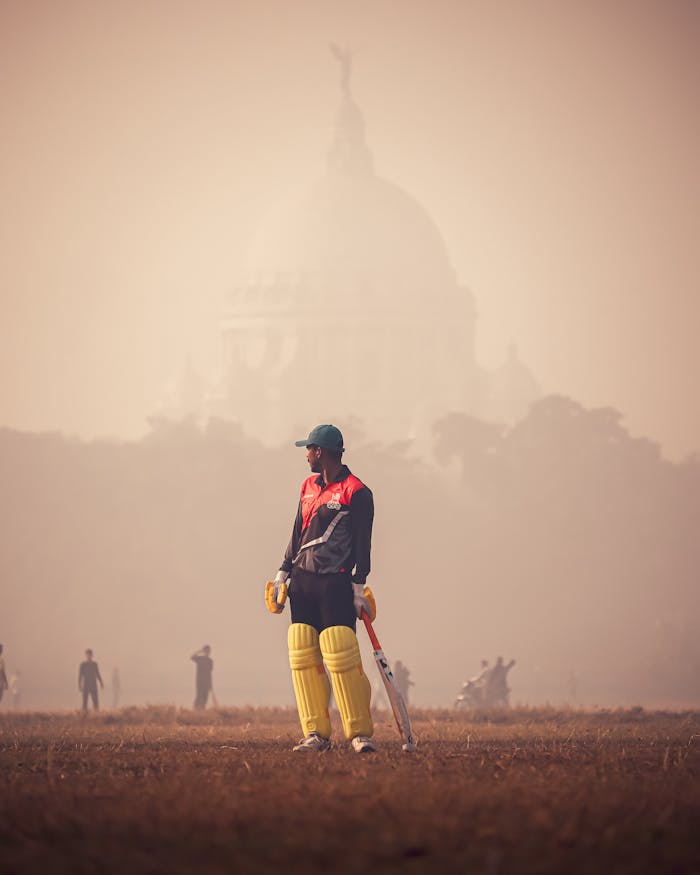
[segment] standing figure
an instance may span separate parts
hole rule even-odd
[[[393,666],[393,675],[396,686],[403,699],[405,704],[408,705],[409,699],[409,688],[415,684],[410,679],[410,672],[406,666],[398,659]]]
[[[515,664],[514,658],[506,665],[504,665],[503,656],[498,656],[496,662],[492,668],[487,678],[484,694],[485,703],[489,706],[502,707],[508,707],[510,690],[507,685],[507,675],[509,671]]]
[[[288,631],[289,658],[299,716],[304,738],[293,749],[297,751],[324,751],[330,747],[331,725],[328,711],[330,692],[329,673],[345,736],[357,753],[374,751],[372,718],[370,712],[371,686],[363,670],[355,627],[364,610],[372,619],[375,614],[371,592],[364,585],[370,570],[371,535],[374,510],[372,493],[342,462],[343,436],[336,426],[325,424],[314,428],[306,439],[296,442],[297,446],[307,448],[307,461],[312,473],[301,486],[299,503],[291,537],[279,572],[265,591],[268,610],[278,614],[282,609],[289,579],[288,593],[291,607],[291,624]]]
[[[8,687],[8,681],[5,668],[5,663],[3,653],[3,646],[0,642],[0,700],[2,700],[4,692]]]
[[[20,671],[15,671],[10,677],[8,686],[12,708],[16,710],[20,707],[21,700]]]
[[[112,700],[112,708],[115,709],[118,707],[120,699],[121,688],[120,675],[118,667],[113,667],[111,678]]]
[[[196,697],[193,705],[194,709],[200,710],[205,709],[212,685],[213,661],[210,656],[211,648],[209,645],[204,645],[201,649],[193,654],[191,658],[196,664]]]
[[[93,710],[99,710],[98,693],[97,684],[99,680],[100,687],[104,687],[97,662],[93,660],[93,650],[88,648],[85,652],[86,660],[80,663],[78,683],[79,689],[82,693],[82,708],[85,713],[88,709],[88,697],[92,698]]]
[[[492,671],[489,667],[489,661],[483,658],[480,663],[480,669],[479,673],[470,679],[473,685],[475,695],[478,701],[484,702],[486,689],[489,683]]]
[[[479,673],[475,675],[463,682],[461,690],[454,703],[454,707],[461,708],[477,709],[486,705],[485,699],[486,689],[491,671],[489,668],[488,660],[482,658]]]

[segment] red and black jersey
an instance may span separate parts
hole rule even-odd
[[[370,569],[371,532],[374,512],[372,492],[343,465],[334,481],[326,484],[321,475],[311,475],[302,485],[298,510],[289,544],[280,570],[290,572],[296,567],[315,574],[352,573],[353,582],[364,583]]]

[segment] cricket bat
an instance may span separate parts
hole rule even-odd
[[[402,748],[404,752],[414,752],[417,747],[417,740],[413,733],[405,702],[395,685],[392,671],[384,654],[373,628],[372,623],[367,613],[363,610],[362,617],[373,648],[375,660],[389,700],[399,733],[403,741]]]

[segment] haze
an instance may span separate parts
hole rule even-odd
[[[354,94],[364,112],[377,172],[409,191],[424,205],[443,234],[453,265],[478,302],[477,357],[487,367],[501,363],[511,338],[546,392],[562,392],[589,406],[611,405],[622,411],[632,432],[658,440],[672,459],[700,448],[700,411],[695,384],[698,367],[698,155],[700,151],[698,44],[700,12],[694,2],[342,3],[47,3],[5,1],[0,9],[2,192],[1,228],[0,424],[27,430],[55,429],[79,435],[141,436],[166,387],[190,353],[199,372],[213,379],[220,369],[218,321],[225,295],[239,271],[257,223],[278,195],[321,170],[338,93],[337,74],[327,47],[331,39],[354,48]]]
[[[482,658],[515,657],[514,701],[585,704],[698,704],[700,667],[697,521],[700,515],[700,408],[697,401],[700,247],[698,238],[700,7],[696,2],[268,2],[4,2],[0,7],[1,199],[0,322],[0,637],[10,671],[21,670],[26,706],[70,706],[84,649],[92,647],[106,679],[120,667],[124,702],[191,701],[191,652],[211,643],[221,703],[291,702],[283,619],[264,612],[261,588],[278,568],[307,466],[291,443],[321,421],[334,421],[346,432],[349,465],[374,491],[377,510],[373,577],[387,654],[408,663],[420,704],[447,705]],[[323,174],[340,97],[338,68],[328,49],[330,41],[353,49],[352,95],[362,113],[377,175],[411,194],[443,236],[432,248],[475,299],[475,364],[495,373],[513,340],[543,393],[529,410],[501,425],[446,406],[425,414],[421,448],[377,440],[379,415],[342,404],[316,411],[320,381],[331,395],[334,370],[310,368],[293,391],[259,396],[252,382],[241,387],[253,416],[275,426],[279,442],[258,440],[218,415],[201,424],[152,418],[188,359],[208,382],[223,376],[221,317],[260,227],[279,198]],[[430,366],[427,340],[392,358],[394,373],[411,373],[418,405],[449,395],[457,368]],[[460,328],[438,295],[413,298],[414,315],[439,353]],[[403,429],[409,407],[388,391],[382,417]],[[409,309],[409,295],[390,286],[379,290],[398,315]],[[414,279],[421,271],[416,247],[399,263]]]

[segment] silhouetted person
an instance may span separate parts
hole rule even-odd
[[[486,692],[489,685],[492,670],[489,666],[489,661],[483,658],[480,662],[480,670],[478,674],[471,678],[469,682],[472,686],[473,694],[476,700],[483,703],[486,697]]]
[[[92,698],[93,710],[99,710],[98,693],[97,684],[99,681],[100,687],[105,688],[100,674],[98,664],[93,659],[93,652],[90,648],[85,651],[86,660],[80,664],[78,681],[79,689],[82,693],[82,708],[85,713],[88,709],[88,697]]]
[[[410,679],[410,672],[406,666],[398,659],[393,666],[393,676],[396,687],[403,698],[405,703],[408,705],[409,695],[409,687],[415,685]]]
[[[473,709],[482,707],[485,703],[486,688],[491,671],[488,660],[482,659],[480,665],[480,669],[479,673],[466,680],[463,684],[460,692],[454,703],[455,707],[461,708],[465,707]]]
[[[120,698],[121,687],[119,670],[116,666],[112,672],[111,678],[112,700],[112,708],[115,709],[118,707]]]
[[[489,661],[483,658],[480,662],[480,668],[479,673],[469,680],[475,685],[483,689],[487,682],[491,671],[489,667]]]
[[[8,682],[5,667],[5,663],[3,653],[3,646],[4,645],[0,644],[0,701],[2,699],[4,692],[8,687]]]
[[[18,709],[21,701],[20,676],[20,672],[16,671],[9,677],[9,692],[11,703],[13,709]]]
[[[515,664],[514,658],[505,666],[502,657],[498,656],[495,664],[491,669],[486,682],[484,697],[488,705],[508,707],[510,690],[507,685],[507,675],[510,670]]]
[[[198,710],[206,707],[209,694],[212,689],[212,683],[213,661],[210,657],[211,649],[209,645],[205,645],[198,651],[193,654],[191,658],[196,664],[196,695],[193,707]]]

